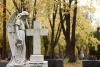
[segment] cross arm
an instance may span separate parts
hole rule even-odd
[[[43,36],[47,36],[48,34],[48,29],[41,29],[40,31],[40,35]]]

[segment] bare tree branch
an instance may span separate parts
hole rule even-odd
[[[18,4],[14,1],[16,0],[12,0],[16,8],[17,11],[18,9],[19,14],[21,12],[17,5]]]

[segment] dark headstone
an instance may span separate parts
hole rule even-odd
[[[63,67],[63,60],[61,59],[47,59],[48,63],[48,67]]]
[[[56,67],[56,60],[50,59],[46,61],[48,61],[48,67]]]
[[[56,60],[57,64],[56,63],[56,67],[63,67],[63,60]]]
[[[5,66],[9,63],[7,62],[0,62],[0,67],[7,67]]]
[[[100,67],[100,61],[96,60],[86,60],[88,61],[83,61],[82,63],[82,67]]]

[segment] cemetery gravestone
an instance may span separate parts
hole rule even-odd
[[[82,67],[100,67],[100,61],[98,60],[86,60],[82,61]]]
[[[63,60],[59,59],[47,59],[48,63],[48,67],[63,67]]]
[[[9,63],[7,62],[0,62],[0,67],[7,67],[5,66]]]
[[[41,55],[41,43],[40,36],[47,36],[48,34],[48,30],[46,29],[40,29],[40,25],[41,25],[39,21],[34,21],[34,23],[33,24],[35,25],[33,25],[34,29],[27,29],[26,31],[26,35],[29,36],[33,36],[33,55],[30,56],[30,61],[26,62],[26,67],[48,67],[48,62],[46,61],[44,61],[44,57],[45,56]]]

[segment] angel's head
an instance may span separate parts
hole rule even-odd
[[[20,14],[23,16],[28,16],[30,14],[26,11],[24,11]]]
[[[26,20],[26,19],[29,15],[30,14],[26,11],[22,11],[24,12],[20,13],[21,15],[21,19]]]
[[[17,17],[18,18],[23,19],[21,20],[26,20],[26,19],[29,15],[30,14],[26,11],[22,11],[24,12],[18,14]]]

